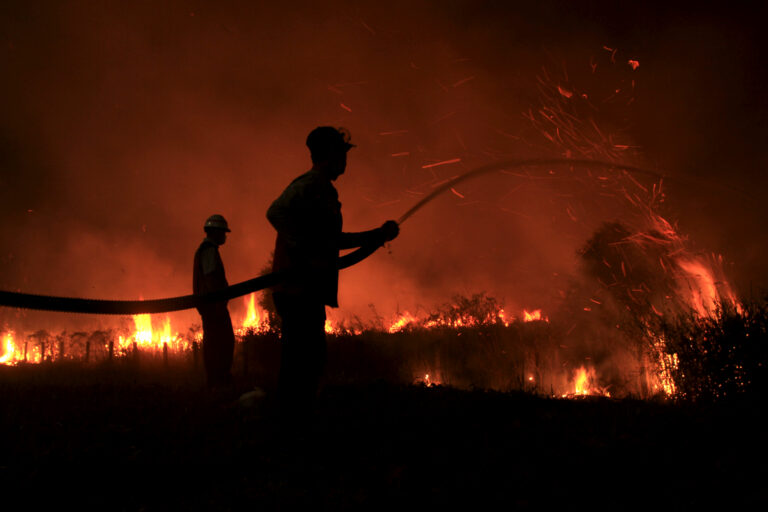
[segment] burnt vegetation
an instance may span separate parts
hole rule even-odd
[[[628,499],[647,506],[691,507],[720,502],[734,506],[765,503],[766,495],[749,462],[765,455],[766,435],[760,420],[760,408],[735,406],[731,401],[708,405],[586,397],[577,401],[544,398],[523,392],[464,391],[447,386],[399,385],[381,381],[342,383],[337,369],[332,371],[337,382],[322,389],[312,419],[301,425],[283,425],[274,411],[271,393],[245,401],[237,396],[252,389],[252,380],[239,377],[231,391],[205,391],[201,378],[186,366],[166,367],[157,362],[122,359],[111,365],[49,364],[0,368],[0,433],[6,442],[0,456],[0,474],[7,489],[27,497],[43,487],[59,506],[69,503],[117,510],[182,509],[234,509],[249,505],[276,507],[319,505],[338,510],[414,504],[484,506],[494,503],[526,510],[583,503],[593,507],[625,507]],[[360,373],[374,363],[369,358],[354,359]],[[347,356],[361,356],[359,345],[346,348]],[[348,339],[337,339],[335,357]],[[401,341],[415,338],[401,333]]]

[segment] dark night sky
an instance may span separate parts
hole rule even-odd
[[[668,173],[666,213],[699,251],[724,254],[731,277],[742,292],[766,288],[765,193],[765,102],[764,13],[732,3],[716,7],[700,3],[546,2],[342,2],[274,4],[247,2],[17,2],[0,4],[0,203],[2,227],[0,289],[107,298],[157,297],[189,293],[191,257],[201,237],[202,221],[214,211],[226,215],[234,230],[222,253],[231,283],[259,274],[269,258],[275,236],[264,215],[270,202],[292,178],[310,167],[304,139],[310,129],[323,123],[348,127],[358,147],[350,155],[348,173],[338,181],[347,230],[367,229],[404,212],[430,184],[502,157],[559,156],[522,115],[537,105],[536,78],[544,68],[558,76],[566,71],[574,85],[588,75],[590,58],[607,70],[602,87],[630,74],[636,83],[632,107],[620,112],[601,107],[598,117],[642,150],[641,164]],[[437,303],[455,294],[488,291],[520,307],[542,305],[551,294],[551,275],[573,270],[576,249],[605,218],[593,213],[573,227],[563,227],[564,208],[550,190],[500,182],[463,188],[464,199],[443,197],[408,223],[389,253],[383,252],[343,275],[341,302],[347,312],[364,314],[370,302],[384,311]],[[488,199],[491,188],[508,190],[509,209],[526,215],[505,215]],[[456,158],[461,163],[425,169],[423,165]],[[630,58],[641,62],[636,72],[618,67]],[[618,64],[611,64],[604,46],[617,49]]]

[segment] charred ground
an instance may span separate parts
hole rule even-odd
[[[122,361],[112,366],[44,365],[0,369],[3,447],[0,464],[5,489],[20,497],[40,492],[60,503],[99,505],[112,509],[199,508],[231,509],[260,504],[273,508],[312,504],[337,509],[401,506],[498,503],[519,508],[539,509],[552,505],[691,507],[719,502],[734,506],[767,502],[763,476],[753,462],[765,460],[766,433],[760,421],[761,401],[745,399],[712,405],[600,399],[565,400],[540,398],[531,394],[464,391],[442,387],[398,386],[381,382],[328,387],[320,394],[315,415],[302,427],[291,428],[279,423],[269,394],[252,407],[236,399],[252,387],[243,379],[231,391],[205,392],[200,375],[183,368],[161,368]]]

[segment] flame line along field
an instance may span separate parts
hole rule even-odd
[[[388,323],[338,323],[332,320],[327,324],[329,361],[326,381],[330,384],[369,383],[379,381],[402,384],[446,385],[462,389],[523,390],[540,395],[573,398],[588,396],[621,397],[651,397],[724,399],[747,393],[763,392],[768,359],[766,355],[768,324],[768,304],[753,304],[698,319],[695,314],[655,326],[641,323],[622,331],[593,331],[590,317],[598,311],[554,315],[552,321],[539,310],[525,311],[513,319],[494,299],[478,294],[470,298],[455,297],[455,302],[431,314],[403,313]],[[45,362],[45,367],[76,364],[84,369],[104,362],[121,361],[150,365],[162,358],[166,368],[199,368],[200,328],[183,335],[174,332],[167,318],[160,329],[153,328],[150,315],[134,316],[135,332],[117,330],[53,335],[40,331],[21,338],[8,331],[1,335],[0,365],[24,367]],[[233,371],[261,388],[270,388],[276,382],[279,365],[279,331],[270,314],[257,306],[254,294],[245,299],[247,311],[239,329]],[[597,337],[607,337],[609,343],[593,344]]]
[[[499,389],[524,389],[541,392],[557,390],[562,396],[611,395],[599,386],[595,369],[545,369],[528,362],[533,343],[519,341],[548,332],[543,328],[549,320],[539,310],[522,312],[519,319],[512,318],[491,299],[487,311],[443,312],[425,316],[404,313],[388,325],[339,325],[329,320],[326,326],[332,355],[330,381],[338,377],[363,382],[373,378],[405,383],[423,383],[429,386],[445,384],[461,387],[481,387]],[[192,359],[196,366],[201,334],[197,329],[184,336],[172,331],[170,320],[166,317],[161,329],[153,329],[150,315],[138,315],[134,317],[135,330],[131,335],[125,332],[60,334],[54,337],[41,332],[34,333],[21,343],[16,341],[12,332],[4,333],[0,363],[11,366],[49,362],[94,362],[119,358],[155,358],[161,353],[166,365],[170,357],[177,362]],[[255,293],[245,299],[247,311],[241,328],[237,329],[238,340],[236,369],[257,374],[261,386],[268,387],[276,378],[274,371],[277,366],[277,329],[270,324],[270,315],[256,305]],[[543,379],[555,374],[558,378],[545,385]],[[457,357],[456,351],[466,351],[468,355]],[[486,366],[491,359],[495,359],[494,368]],[[350,369],[365,368],[362,374]],[[467,368],[460,368],[460,359]],[[481,302],[478,295],[473,301]]]

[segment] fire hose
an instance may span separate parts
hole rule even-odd
[[[90,299],[38,295],[4,291],[0,291],[0,306],[9,306],[19,308],[76,313],[131,315],[150,313],[161,313],[189,309],[216,302],[224,301],[277,285],[290,274],[286,270],[267,274],[235,284],[223,289],[202,295],[189,295],[151,300],[112,300]],[[338,258],[337,263],[339,269],[347,268],[365,259],[380,246],[362,247],[353,252]]]
[[[280,271],[259,276],[204,295],[190,295],[150,300],[110,300],[63,297],[4,291],[0,290],[0,306],[61,312],[99,314],[133,315],[151,313],[161,313],[194,308],[216,302],[224,301],[275,286],[289,276],[289,271]],[[584,165],[612,169],[618,169],[637,174],[643,174],[659,179],[664,177],[655,172],[615,163],[582,159],[528,159],[495,162],[478,168],[446,181],[419,201],[399,218],[397,223],[401,224],[433,199],[460,183],[491,172],[517,168],[568,165]],[[337,259],[337,268],[342,269],[355,265],[375,252],[381,246],[375,245],[360,248]]]

